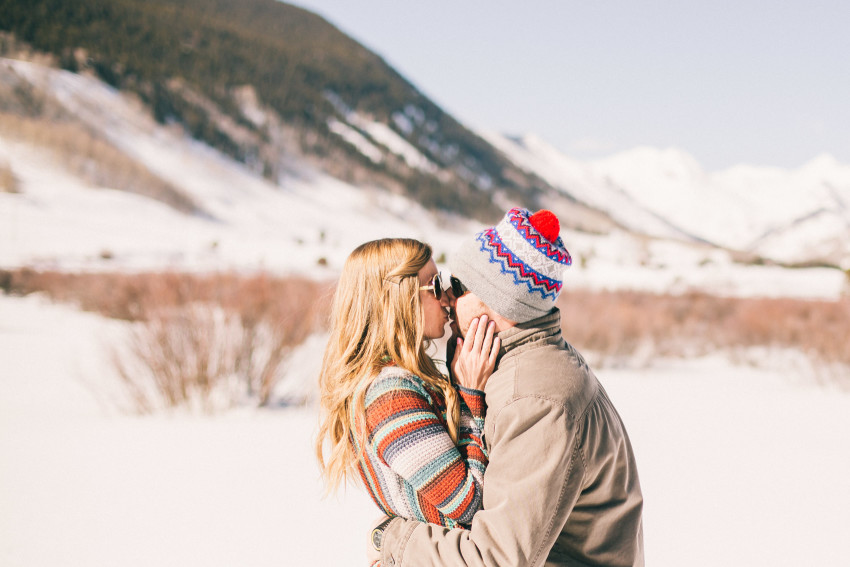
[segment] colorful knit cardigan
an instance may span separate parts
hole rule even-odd
[[[482,506],[482,478],[488,459],[482,438],[485,409],[483,392],[457,387],[462,402],[457,445],[449,437],[446,422],[446,406],[443,396],[429,387],[417,376],[401,368],[391,365],[384,367],[367,391],[365,400],[367,435],[366,451],[361,451],[358,440],[351,438],[355,449],[360,456],[359,469],[362,480],[379,508],[389,516],[399,516],[449,527],[469,527],[473,516]]]

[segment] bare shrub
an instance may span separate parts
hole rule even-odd
[[[234,323],[236,317],[203,304],[176,309],[163,310],[133,329],[127,352],[115,351],[113,359],[119,374],[130,394],[138,411],[148,412],[163,406],[170,407],[198,405],[204,411],[212,411],[228,405],[236,399],[238,385],[234,367],[235,345],[239,340],[239,330]]]
[[[635,364],[654,356],[689,356],[754,347],[797,348],[811,359],[836,369],[833,373],[850,386],[850,296],[837,301],[719,297],[701,293],[665,295],[628,291],[612,292],[566,291],[559,299],[564,337],[581,350],[595,353],[605,364]],[[0,272],[0,287],[10,293],[24,294],[41,290],[57,300],[75,302],[83,308],[111,317],[144,323],[171,316],[173,321],[202,317],[195,311],[177,316],[184,309],[198,310],[198,305],[219,309],[224,315],[199,321],[213,327],[208,336],[219,336],[223,331],[214,325],[239,327],[235,347],[229,347],[241,385],[240,396],[247,396],[261,404],[268,403],[280,366],[294,345],[326,325],[333,286],[297,278],[276,278],[266,274],[248,276],[230,273],[197,275],[170,272],[135,274],[70,274],[58,272],[37,272],[26,268]]]
[[[263,406],[270,402],[273,390],[285,368],[285,361],[291,350],[305,339],[310,330],[301,320],[284,323],[265,319],[246,320],[239,314],[208,303],[198,303],[155,313],[133,330],[128,351],[117,351],[113,358],[119,373],[139,412],[148,412],[160,407],[188,406],[210,412],[246,403]]]
[[[330,297],[329,286],[298,278],[275,280],[264,274],[243,280],[239,286],[227,286],[229,294],[222,298],[221,304],[225,310],[237,314],[243,332],[237,359],[237,367],[248,389],[248,394],[257,397],[261,405],[268,404],[274,386],[277,382],[281,363],[291,351],[292,347],[300,344],[313,332],[321,328],[327,319]]]
[[[306,280],[277,280],[262,274],[245,278],[218,275],[194,281],[196,293],[188,293],[177,286],[178,294],[164,293],[150,295],[157,306],[147,306],[145,319],[132,338],[132,363],[117,363],[122,377],[136,397],[138,410],[147,411],[155,404],[149,396],[143,401],[144,384],[154,384],[158,401],[168,406],[200,404],[202,409],[210,411],[241,403],[268,404],[285,368],[286,359],[295,347],[301,344],[317,328],[318,316],[324,309],[321,286]],[[145,369],[134,375],[130,368]],[[185,303],[181,298],[185,298],[193,297],[193,301]]]
[[[181,286],[169,287],[170,280],[180,279],[174,274],[124,274],[67,273],[50,271],[38,271],[26,268],[4,271],[4,288],[7,293],[23,295],[35,292],[43,292],[56,301],[74,303],[84,310],[96,312],[108,317],[130,321],[136,321],[144,318],[149,307],[155,303],[154,297],[172,296]]]
[[[578,347],[597,353],[609,361],[631,356],[650,345],[652,355],[673,356],[702,354],[723,349],[760,346],[800,349],[808,355],[827,363],[850,364],[850,298],[833,301],[814,301],[785,298],[728,298],[699,293],[680,295],[660,295],[631,291],[609,292],[571,291],[563,294],[559,302],[563,313],[562,326],[566,339]]]
[[[276,278],[266,274],[242,275],[232,273],[210,274],[187,274],[171,272],[135,274],[71,274],[20,269],[0,272],[0,283],[7,292],[22,294],[41,291],[57,300],[76,303],[84,309],[135,323],[127,344],[117,347],[112,356],[117,371],[137,411],[144,413],[163,407],[188,406],[207,411],[248,403],[262,406],[270,403],[291,352],[327,320],[331,285],[300,278]]]
[[[11,168],[7,163],[0,163],[0,193],[4,192],[7,193],[19,193],[19,188],[18,181]]]

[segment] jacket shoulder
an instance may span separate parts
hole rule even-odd
[[[551,344],[528,350],[511,359],[503,370],[513,375],[513,398],[534,397],[547,399],[556,404],[563,405],[570,415],[574,417],[581,415],[596,396],[600,387],[595,375],[579,352],[563,341],[559,344]]]

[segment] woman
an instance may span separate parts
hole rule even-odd
[[[330,336],[324,357],[320,378],[322,416],[316,452],[330,491],[357,473],[383,513],[450,527],[467,527],[482,503],[481,481],[488,459],[482,440],[484,409],[483,387],[494,368],[499,343],[487,321],[471,324],[466,345],[459,338],[451,368],[456,384],[441,374],[426,352],[431,340],[444,336],[449,304],[429,246],[413,239],[385,239],[365,243],[353,251],[345,263],[334,299]]]

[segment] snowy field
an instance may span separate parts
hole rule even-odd
[[[208,567],[306,565],[363,566],[366,531],[377,510],[359,488],[324,500],[312,449],[317,416],[314,409],[238,410],[214,417],[180,414],[135,417],[120,413],[109,400],[117,392],[104,347],[121,336],[124,324],[36,298],[0,297],[0,565],[7,567],[83,566],[88,567]],[[636,451],[646,500],[645,517],[647,564],[654,566],[847,566],[846,538],[850,531],[850,393],[819,384],[802,365],[780,371],[733,365],[720,356],[698,360],[661,362],[646,370],[601,369],[598,373],[624,418]]]
[[[359,487],[324,500],[312,447],[318,417],[315,408],[242,409],[211,417],[180,412],[139,418],[116,409],[120,391],[107,352],[123,338],[127,325],[36,298],[0,297],[0,566],[253,567],[291,565],[364,566],[365,538],[377,510]],[[128,155],[199,203],[209,216],[186,216],[156,201],[82,181],[44,148],[0,136],[0,163],[10,164],[20,192],[0,194],[0,266],[92,271],[178,270],[183,271],[258,270],[334,279],[351,248],[374,237],[407,236],[430,241],[437,257],[452,252],[458,240],[482,228],[476,222],[430,213],[403,196],[353,187],[302,165],[272,184],[171,128],[158,125],[130,99],[94,79],[27,63],[1,60],[3,77],[22,76],[56,98],[68,111]],[[683,361],[658,361],[646,370],[600,368],[597,373],[625,419],[636,451],[646,499],[645,520],[647,563],[652,566],[848,565],[845,540],[850,531],[850,392],[825,384],[799,353],[750,353],[735,360],[755,359],[754,366],[719,356]],[[660,219],[615,191],[610,202],[625,208],[611,215],[637,223],[656,239],[614,229],[605,235],[563,230],[562,235],[576,262],[568,274],[572,288],[644,290],[666,294],[700,290],[719,295],[836,299],[850,291],[847,275],[837,269],[743,265],[724,249],[679,241],[657,226]],[[786,191],[827,211],[838,193],[796,191],[826,181],[847,190],[850,167],[822,159],[784,179]],[[525,140],[528,158],[552,158],[535,165],[556,184],[604,197],[597,175]],[[290,380],[281,387],[301,394],[313,387],[324,338],[314,337],[294,356]],[[821,240],[847,249],[841,231],[771,243],[790,255],[799,248],[809,254]],[[746,221],[773,226],[793,203],[783,199],[773,218],[756,206]],[[772,188],[778,172],[739,171],[743,179],[768,179]],[[743,182],[731,173],[721,180],[730,192]],[[602,173],[623,181],[618,161]],[[385,132],[362,126],[392,146]],[[713,219],[701,212],[689,224]],[[712,210],[739,210],[725,204]],[[833,226],[818,219],[819,230]]]

